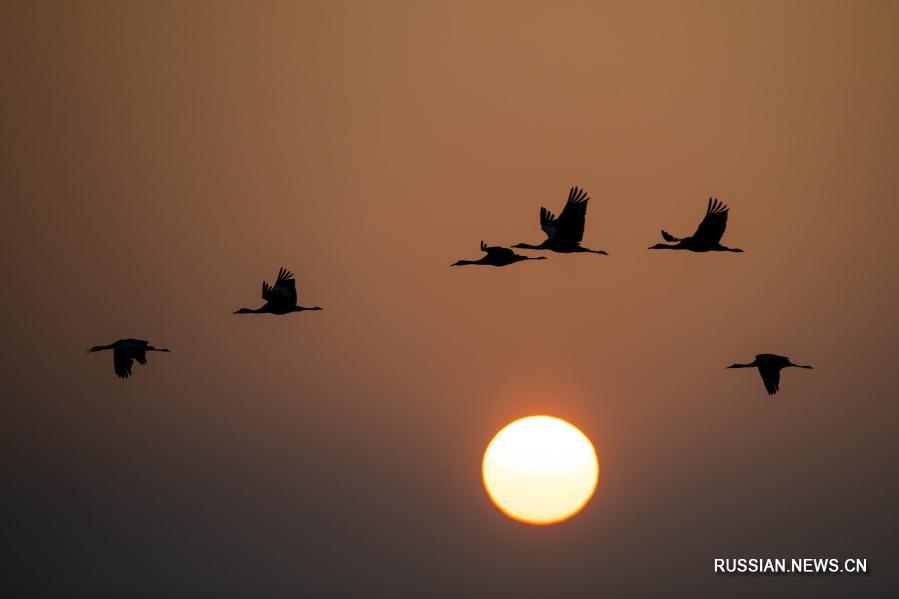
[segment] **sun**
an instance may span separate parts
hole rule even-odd
[[[512,422],[497,433],[485,451],[482,468],[484,484],[491,499],[501,511],[511,518],[531,524],[544,525],[563,521],[578,513],[591,498],[598,482],[599,466],[595,450],[589,439],[576,427],[561,419],[544,415],[526,417]]]

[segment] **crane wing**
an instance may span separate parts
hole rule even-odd
[[[550,239],[563,244],[578,244],[582,239],[584,231],[586,210],[589,198],[586,192],[576,187],[572,187],[569,192],[568,201],[558,217],[544,208],[541,209],[541,227]]]
[[[146,365],[147,363],[145,346],[136,349],[132,354],[133,359],[141,365]]]
[[[295,306],[297,303],[297,295],[295,281],[291,272],[281,267],[279,271],[277,280],[272,287],[265,282],[262,283],[262,297],[271,304],[282,306]]]
[[[516,255],[512,249],[500,246],[488,246],[481,240],[481,251],[485,252],[488,256],[499,257],[508,257]]]
[[[557,233],[558,219],[552,212],[541,206],[540,215],[540,227],[549,239],[553,239]]]
[[[728,213],[728,207],[715,198],[710,198],[707,208],[707,212],[704,218],[693,235],[694,240],[703,244],[714,245],[719,243],[726,229]]]
[[[127,351],[117,347],[114,350],[114,369],[117,376],[121,378],[127,378],[131,375],[133,362]]]
[[[766,389],[769,395],[774,395],[779,390],[779,381],[781,368],[778,366],[770,364],[759,364],[758,369]]]

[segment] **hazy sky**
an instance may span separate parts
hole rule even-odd
[[[359,1],[282,4],[5,2],[0,10],[3,327],[0,374],[5,567],[0,587],[15,596],[396,596],[497,597],[701,595],[871,595],[899,584],[897,313],[899,246],[899,2],[446,3]],[[566,418],[592,438],[602,464],[597,495],[582,513],[558,527],[531,527],[506,519],[488,500],[480,479],[480,461],[491,436],[509,421],[538,412]],[[560,209],[572,184],[591,193],[584,243],[611,255],[561,255],[500,269],[447,267],[458,258],[479,258],[478,244],[538,243],[538,208]],[[867,557],[869,577],[715,577],[714,557]],[[676,235],[692,234],[712,194],[732,208],[724,242],[745,254],[650,253],[662,227]],[[325,310],[285,316],[234,316],[236,307],[260,305],[259,289],[282,265],[296,272],[301,301]],[[114,377],[110,354],[86,355],[85,348],[132,335],[169,348],[125,382]],[[816,369],[785,371],[780,394],[769,399],[756,372],[724,370],[763,351],[783,354]]]

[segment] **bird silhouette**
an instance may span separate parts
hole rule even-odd
[[[660,243],[650,247],[649,249],[664,249],[687,250],[695,252],[720,251],[742,252],[742,249],[730,248],[721,245],[720,241],[726,229],[729,208],[715,198],[710,198],[705,216],[692,236],[684,238],[676,238],[663,229],[661,233],[663,238],[669,242],[676,242],[673,246]]]
[[[95,346],[86,351],[89,353],[112,349],[113,351],[113,364],[116,375],[121,378],[128,378],[132,372],[133,361],[137,361],[140,365],[147,365],[146,352],[151,351],[168,352],[171,350],[164,348],[156,348],[148,344],[146,340],[129,338],[127,339],[120,339],[109,345]]]
[[[548,238],[538,245],[520,243],[511,247],[535,250],[548,250],[563,253],[585,252],[606,255],[606,251],[586,249],[580,245],[584,232],[587,204],[590,199],[585,191],[572,187],[569,193],[567,203],[558,217],[542,206],[540,212],[540,226]]]
[[[254,309],[248,308],[240,308],[233,314],[266,313],[280,315],[307,310],[321,310],[321,307],[304,307],[297,304],[298,299],[295,282],[292,272],[280,267],[277,279],[271,286],[263,280],[262,285],[262,298],[267,301],[262,307]]]
[[[809,365],[800,365],[792,363],[789,358],[783,356],[772,354],[758,354],[753,362],[746,364],[732,364],[726,368],[750,368],[754,367],[758,369],[766,389],[769,395],[773,395],[778,392],[779,387],[780,373],[783,368],[790,367],[797,367],[807,369],[812,369],[813,367]]]
[[[460,260],[449,266],[472,265],[488,265],[498,267],[504,266],[525,260],[540,260],[546,258],[542,256],[533,258],[517,254],[511,249],[499,246],[487,246],[484,241],[481,241],[480,246],[481,251],[487,254],[477,261],[465,260]]]

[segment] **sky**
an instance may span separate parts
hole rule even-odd
[[[886,596],[898,586],[899,410],[897,403],[899,168],[899,2],[364,2],[226,3],[5,2],[0,9],[0,170],[3,188],[0,464],[4,481],[5,596],[442,597],[754,596]],[[492,436],[513,419],[545,413],[569,420],[593,441],[601,466],[596,496],[579,515],[557,526],[533,527],[507,519],[491,503],[481,483],[481,458]],[[574,184],[591,194],[583,244],[610,254],[556,255],[499,269],[447,265],[480,256],[478,244],[540,243],[539,207],[558,212]],[[723,576],[712,573],[715,557],[859,557],[868,559],[868,576]],[[677,236],[693,233],[712,195],[731,207],[723,243],[743,253],[649,252],[663,228]],[[283,266],[295,272],[301,303],[325,309],[281,317],[231,314],[260,304],[259,287]],[[85,354],[84,349],[129,336],[170,348],[124,382],[113,375],[110,354]],[[765,352],[783,354],[815,370],[785,370],[779,395],[770,398],[756,372],[723,368]]]

